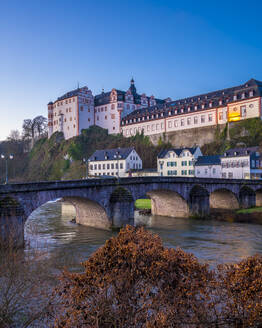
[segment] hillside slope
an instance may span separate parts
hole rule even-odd
[[[163,148],[167,147],[171,147],[171,144],[165,143],[160,140],[157,146],[152,145],[148,137],[141,135],[137,135],[129,138],[125,138],[121,135],[109,135],[106,130],[96,126],[93,126],[88,129],[82,131],[81,135],[65,141],[62,133],[54,133],[50,139],[44,138],[36,142],[29,156],[29,162],[24,177],[27,181],[44,180],[79,179],[85,176],[86,168],[82,158],[87,158],[91,156],[94,151],[98,149],[107,149],[121,147],[134,147],[141,157],[143,161],[144,168],[156,167],[156,161],[158,152]]]

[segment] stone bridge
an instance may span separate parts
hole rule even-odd
[[[262,206],[262,183],[258,180],[241,180],[170,177],[139,177],[135,178],[122,178],[118,181],[114,179],[96,179],[65,181],[42,182],[0,185],[0,244],[5,245],[10,242],[20,245],[24,243],[24,224],[29,215],[36,209],[47,202],[60,198],[74,205],[76,212],[76,222],[85,225],[99,228],[108,229],[113,226],[118,227],[132,222],[134,215],[134,202],[138,199],[150,197],[152,206],[152,214],[173,217],[187,217],[191,215],[205,216],[209,214],[210,209],[214,208],[221,209],[230,209],[245,208],[255,206]]]

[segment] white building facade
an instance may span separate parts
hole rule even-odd
[[[116,134],[120,133],[120,123],[123,116],[125,116],[138,109],[156,105],[166,102],[163,100],[157,99],[153,96],[148,97],[144,94],[138,94],[133,79],[132,79],[129,89],[126,91],[118,90],[114,88],[109,92],[104,92],[94,97],[88,87],[79,88],[69,92],[60,97],[54,102],[50,102],[48,105],[48,123],[49,129],[48,134],[49,138],[54,133],[58,131],[64,133],[65,139],[71,138],[80,134],[82,129],[87,129],[92,125],[96,125],[101,127],[107,129],[109,134]],[[166,101],[171,101],[169,97]]]
[[[239,148],[231,149],[225,152],[221,158],[221,162],[222,178],[235,179],[262,179],[262,169],[261,156],[259,150],[258,152],[258,147],[251,147],[247,148]]]
[[[190,148],[170,149],[161,151],[158,155],[157,160],[157,169],[160,176],[174,176],[191,177],[195,177],[195,163],[198,157],[203,155],[199,147]]]
[[[106,176],[125,177],[130,170],[135,169],[143,169],[142,161],[140,157],[134,148],[117,148],[115,149],[97,150],[88,160],[88,171],[90,176]]]
[[[198,178],[220,178],[222,177],[221,164],[221,160],[219,155],[213,155],[209,156],[199,156],[195,164],[195,176]]]
[[[261,107],[261,96],[262,82],[252,79],[242,85],[231,88],[220,90],[175,101],[171,101],[135,111],[121,119],[121,132],[127,137],[134,135],[143,131],[144,135],[154,135],[168,132],[213,126],[230,122],[238,121],[250,118],[261,117],[262,108]]]
[[[87,128],[94,124],[94,99],[91,91],[87,87],[83,87],[69,92],[56,100],[53,104],[51,101],[48,105],[48,135],[50,138],[52,134],[56,132],[63,132],[65,139],[69,139],[80,134],[83,128]]]

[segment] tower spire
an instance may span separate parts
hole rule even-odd
[[[131,84],[130,83],[130,88],[129,88],[132,94],[134,95],[138,92],[136,92],[136,88],[134,83],[134,79],[133,76],[130,82]]]

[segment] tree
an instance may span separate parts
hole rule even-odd
[[[41,116],[38,116],[33,119],[25,119],[23,123],[23,135],[25,139],[31,139],[34,141],[36,135],[38,135],[38,137],[45,136],[46,136],[47,132],[47,120],[45,117]]]
[[[8,137],[7,138],[8,141],[12,141],[17,142],[21,140],[21,136],[19,130],[11,130],[11,131]]]
[[[64,272],[61,278],[61,285],[57,292],[62,298],[62,304],[57,316],[55,327],[135,327],[187,327],[187,324],[194,323],[194,327],[208,327],[204,323],[210,322],[209,313],[207,309],[208,287],[208,282],[213,279],[213,274],[208,271],[207,265],[200,264],[194,256],[186,253],[179,249],[169,249],[164,247],[160,238],[143,229],[129,226],[121,230],[117,237],[114,237],[107,241],[105,245],[93,254],[83,265],[85,269],[85,273],[76,273]]]
[[[38,116],[36,117],[35,117],[33,121],[34,123],[35,130],[38,134],[39,137],[45,135],[46,135],[47,131],[47,118],[46,118],[42,116]]]
[[[23,131],[23,137],[26,139],[34,139],[35,135],[35,127],[34,120],[29,119],[25,119],[23,122],[23,127],[22,125]]]

